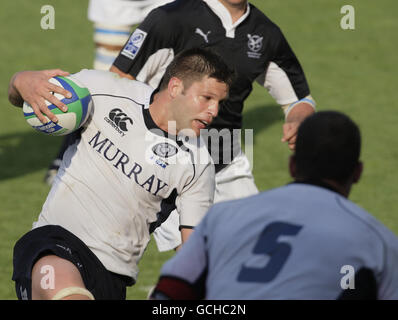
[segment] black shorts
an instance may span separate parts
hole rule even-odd
[[[98,300],[124,300],[126,297],[126,286],[130,286],[134,284],[134,280],[129,277],[113,273],[107,270],[100,261],[88,247],[77,237],[62,227],[54,225],[41,226],[30,231],[17,241],[14,248],[13,263],[14,270],[12,278],[15,282],[18,299],[24,300],[31,299],[31,271],[36,261],[40,258],[47,255],[55,255],[71,262],[76,266],[80,273],[86,287],[94,296]]]

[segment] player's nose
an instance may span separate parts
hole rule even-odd
[[[209,112],[212,117],[213,118],[214,118],[218,115],[219,109],[219,101],[215,101],[217,102],[213,102],[209,104],[208,109]]]

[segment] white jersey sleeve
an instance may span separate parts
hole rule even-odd
[[[194,139],[196,143],[185,143],[184,148],[189,154],[192,165],[193,174],[191,180],[187,184],[183,186],[182,190],[176,201],[177,212],[180,214],[180,227],[193,227],[197,225],[206,213],[209,208],[212,204],[214,199],[215,183],[215,172],[213,163],[202,139],[200,138]],[[199,145],[199,147],[191,147],[195,144]]]

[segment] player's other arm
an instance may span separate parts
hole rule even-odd
[[[315,112],[315,102],[310,95],[287,106],[283,106],[285,113],[285,122],[283,126],[283,133],[282,142],[287,142],[289,149],[294,150],[296,141],[298,128],[301,123],[305,118],[309,116]]]
[[[183,227],[181,229],[181,235],[182,243],[185,243],[188,239],[192,233],[193,232],[193,228],[189,228]]]
[[[271,61],[266,70],[256,80],[265,87],[278,104],[280,104],[285,113],[285,123],[283,126],[283,133],[282,142],[287,142],[290,149],[294,150],[298,127],[303,120],[310,115],[315,112],[315,100],[311,97],[309,87],[303,70],[297,58],[280,29],[275,25],[273,41],[273,52]]]
[[[135,77],[129,74],[122,71],[117,67],[114,65],[112,65],[109,70],[109,71],[113,72],[117,74],[121,77],[127,78],[133,80],[135,80]]]
[[[180,21],[179,17],[164,9],[164,7],[158,7],[150,12],[140,25],[136,28],[130,36],[130,39],[119,53],[109,70],[116,73],[123,77],[144,82],[150,85],[154,88],[158,86],[160,79],[158,79],[169,63],[174,56],[175,39],[178,38],[175,31],[180,30],[179,25]],[[135,37],[141,37],[142,40],[137,42],[132,46],[130,40]]]
[[[205,245],[206,214],[213,201],[215,185],[215,172],[213,163],[209,163],[207,166],[197,167],[198,176],[193,179],[176,201],[177,209],[180,215],[180,227],[183,244],[174,257],[163,266],[159,280],[150,298],[160,300],[174,299],[177,300],[194,300],[203,299],[205,295],[205,288],[207,272],[206,246]],[[196,226],[194,231],[193,226]]]
[[[15,85],[15,80],[18,74],[19,73],[17,73],[13,75],[9,83],[8,92],[8,98],[11,104],[18,107],[22,107],[24,101]]]
[[[190,237],[194,230],[194,227],[199,224],[213,203],[215,188],[215,171],[213,162],[203,166],[197,165],[195,170],[197,175],[188,186],[186,186],[181,194],[176,200],[177,210],[180,215],[180,224],[179,228],[181,232],[181,237],[183,246]]]
[[[283,136],[281,140],[283,142],[287,142],[290,150],[294,150],[297,136],[298,127],[304,119],[315,112],[315,107],[316,105],[314,100],[311,96],[309,87],[303,70],[299,61],[281,31],[278,41],[275,56],[275,61],[286,74],[297,98],[294,102],[282,107],[285,113],[285,122],[283,126]]]
[[[157,284],[150,298],[157,300],[195,300],[204,299],[206,290],[207,264],[208,266],[206,247],[206,224],[207,226],[206,216],[199,225],[195,228],[195,232],[191,235],[188,242],[183,245],[176,255],[164,264]]]
[[[69,73],[59,69],[51,69],[53,70],[31,71],[25,71],[19,72],[13,75],[9,83],[8,94],[9,101],[14,105],[20,107],[22,106],[24,101],[29,103],[37,116],[42,123],[46,123],[47,121],[43,114],[44,113],[52,122],[57,122],[57,118],[48,108],[45,101],[46,100],[55,105],[63,111],[67,111],[67,106],[54,96],[53,93],[58,93],[69,98],[72,96],[70,92],[61,87],[54,85],[47,80],[55,76],[67,76]]]

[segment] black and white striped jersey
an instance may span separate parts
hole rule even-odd
[[[219,129],[239,129],[242,125],[242,117],[243,103],[252,90],[253,81],[257,81],[266,88],[279,105],[285,105],[306,97],[310,92],[304,73],[299,62],[279,27],[253,5],[249,4],[245,15],[233,24],[229,12],[218,0],[177,0],[171,3],[153,10],[133,33],[113,64],[122,71],[156,88],[161,80],[167,66],[176,54],[185,49],[196,47],[209,48],[219,53],[229,65],[237,71],[236,81],[230,90],[229,99],[222,103],[218,116],[209,127]]]
[[[84,70],[71,76],[87,87],[91,94],[93,102],[93,111],[85,124],[80,139],[66,150],[61,167],[45,203],[35,227],[49,224],[60,225],[81,239],[96,255],[108,270],[120,274],[129,276],[135,279],[138,271],[137,264],[143,253],[150,238],[149,230],[152,225],[176,208],[180,215],[180,224],[188,227],[195,226],[206,213],[213,200],[214,190],[214,166],[206,148],[200,138],[184,139],[169,135],[156,126],[149,112],[153,88],[140,82],[122,78],[111,72],[92,70]]]

